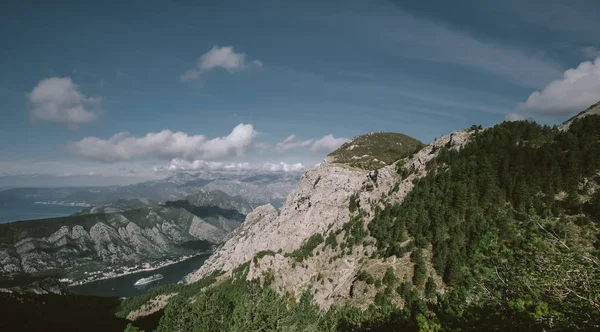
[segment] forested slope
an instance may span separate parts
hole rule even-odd
[[[224,274],[199,287],[195,284],[178,287],[194,291],[165,290],[161,293],[178,293],[167,306],[159,326],[159,331],[242,331],[257,330],[300,331],[487,330],[493,331],[592,330],[600,328],[600,265],[599,261],[600,183],[600,115],[574,118],[567,131],[526,121],[506,122],[487,129],[472,127],[468,143],[459,149],[440,146],[428,147],[434,158],[427,163],[427,174],[416,178],[408,163],[397,162],[397,184],[408,178],[413,179],[414,187],[401,202],[392,199],[400,186],[396,185],[378,202],[361,201],[359,190],[350,198],[348,205],[352,218],[343,228],[312,235],[300,248],[291,252],[264,251],[229,274]],[[276,271],[283,271],[282,265],[288,264],[294,273],[310,273],[312,264],[323,264],[323,256],[333,265],[355,260],[363,267],[354,271],[349,294],[337,299],[332,307],[325,308],[312,298],[319,288],[329,284],[334,289],[343,282],[324,272],[313,276],[301,296],[287,289]],[[127,312],[145,302],[138,300],[135,306],[127,306]],[[382,186],[375,172],[375,186]]]

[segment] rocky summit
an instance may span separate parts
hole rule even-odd
[[[382,136],[386,138],[399,138],[405,142],[408,136],[377,133],[360,136],[345,144],[337,151],[330,154],[325,163],[308,171],[301,179],[297,189],[292,192],[279,213],[270,205],[258,207],[246,217],[245,221],[216,252],[212,255],[198,271],[186,277],[186,282],[192,283],[217,271],[229,272],[245,262],[251,261],[248,279],[261,278],[267,274],[276,275],[274,286],[282,292],[290,292],[298,297],[309,288],[313,288],[315,300],[321,307],[328,307],[341,297],[349,297],[353,278],[363,265],[361,259],[373,252],[374,247],[369,245],[350,254],[340,256],[340,252],[323,245],[320,254],[306,259],[300,265],[290,254],[317,233],[325,238],[331,235],[341,242],[343,238],[337,234],[352,220],[351,204],[356,204],[372,218],[376,209],[387,201],[401,202],[412,188],[414,180],[427,174],[426,166],[429,161],[436,157],[442,147],[458,149],[469,141],[470,131],[462,131],[443,136],[414,154],[409,152],[422,144],[410,137],[407,149],[387,148],[388,140],[382,140]],[[354,165],[350,150],[362,155],[364,148],[351,148],[360,144],[369,148],[371,160],[378,159],[385,160],[391,164],[371,171]],[[315,286],[311,280],[319,275],[326,280],[330,278],[337,282]],[[411,170],[411,175],[402,180],[397,168]],[[401,159],[390,163],[390,155],[395,149]],[[258,260],[252,260],[257,254],[264,257]],[[383,263],[382,266],[392,266],[400,263],[391,264]],[[260,253],[273,253],[266,256]]]

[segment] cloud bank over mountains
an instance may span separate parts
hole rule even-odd
[[[179,159],[173,159],[167,167],[158,167],[154,170],[157,172],[166,171],[174,172],[189,171],[246,171],[281,172],[299,172],[307,170],[307,167],[301,163],[289,164],[284,162],[274,163],[260,163],[256,164],[247,162],[222,162],[198,160],[190,161]]]
[[[156,133],[151,132],[142,137],[136,137],[124,132],[118,133],[107,139],[103,139],[96,137],[86,137],[79,141],[67,143],[66,151],[75,156],[85,159],[104,162],[112,162],[151,158],[167,159],[176,158],[190,159],[201,158],[209,160],[232,156],[243,156],[248,148],[251,147],[257,134],[252,125],[243,123],[236,126],[227,136],[208,139],[202,135],[192,135],[182,132],[173,132],[167,129]]]
[[[252,124],[239,123],[228,135],[210,139],[203,135],[172,131],[167,129],[157,132],[151,132],[139,137],[123,132],[106,139],[91,136],[67,144],[64,149],[68,154],[86,163],[101,162],[103,166],[96,168],[86,166],[88,176],[92,172],[97,175],[103,174],[102,169],[109,169],[111,174],[124,174],[119,170],[112,172],[116,169],[112,165],[126,165],[137,164],[147,176],[149,172],[157,176],[180,172],[212,171],[217,172],[302,172],[311,167],[316,159],[308,157],[309,163],[295,162],[291,163],[283,161],[273,162],[268,160],[299,159],[294,153],[303,152],[318,156],[319,160],[349,140],[329,134],[322,137],[302,140],[293,135],[276,144],[256,141],[259,135]],[[264,157],[264,153],[270,154]]]
[[[518,109],[532,111],[544,115],[562,115],[567,116],[582,110],[597,102],[600,98],[600,55],[593,61],[586,61],[579,64],[577,68],[565,70],[562,78],[553,81],[540,91],[536,91],[531,94],[525,102],[519,104]]]
[[[275,150],[279,152],[285,152],[302,149],[308,149],[313,152],[328,153],[333,151],[349,140],[348,138],[340,137],[337,138],[330,134],[318,139],[299,140],[295,135],[290,135],[284,140],[280,142],[275,145]]]

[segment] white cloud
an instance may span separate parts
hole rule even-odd
[[[171,172],[184,171],[257,171],[280,172],[296,172],[303,171],[307,168],[301,163],[289,164],[284,162],[274,163],[252,164],[245,162],[223,162],[199,160],[190,161],[176,158],[172,160],[167,167],[155,167],[155,172],[160,172],[164,170],[167,170]]]
[[[181,158],[191,160],[199,157],[211,160],[234,155],[241,156],[252,146],[257,133],[251,124],[238,124],[229,135],[208,140],[202,135],[189,135],[183,132],[173,132],[166,130],[156,133],[149,133],[142,137],[134,137],[126,133],[118,133],[107,139],[102,139],[95,137],[87,137],[79,141],[69,143],[66,147],[67,152],[85,159],[107,162],[111,162],[147,158]]]
[[[264,170],[275,172],[293,172],[304,171],[306,168],[302,163],[288,164],[284,162],[273,164],[275,163],[266,163],[261,166],[261,169]]]
[[[599,57],[600,57],[600,48],[592,46],[590,46],[582,48],[582,51],[585,57],[589,59],[593,59]]]
[[[298,140],[296,136],[294,135],[290,135],[283,141],[276,144],[275,148],[277,152],[285,152],[297,149],[304,148],[308,148],[313,144],[314,140],[315,139],[311,139],[302,141]]]
[[[194,80],[199,78],[202,73],[221,68],[231,73],[249,69],[262,67],[262,62],[259,60],[254,60],[250,61],[246,59],[246,54],[242,52],[236,53],[231,46],[220,47],[215,45],[212,49],[198,58],[196,67],[186,70],[180,77],[180,79],[185,82]]]
[[[81,125],[89,123],[97,119],[100,109],[100,98],[94,97],[87,97],[79,91],[79,86],[73,82],[71,78],[67,77],[54,77],[41,80],[31,92],[27,94],[28,100],[32,103],[33,107],[31,114],[34,119],[52,122],[61,124],[73,129],[77,128]]]
[[[331,134],[329,134],[320,139],[315,141],[311,147],[311,150],[316,152],[329,153],[335,150],[341,146],[341,145],[350,139],[341,137],[336,138]]]
[[[344,143],[350,139],[341,137],[337,138],[330,134],[325,136],[320,139],[299,140],[295,135],[291,135],[287,137],[284,141],[277,143],[275,147],[276,151],[281,152],[287,152],[292,150],[303,149],[309,149],[314,152],[325,153],[329,153],[336,149]]]
[[[581,111],[600,100],[600,56],[593,62],[589,61],[583,62],[576,68],[565,71],[562,79],[555,80],[549,84],[541,91],[536,91],[531,94],[525,102],[519,104],[518,108],[537,111],[542,114],[551,115],[565,115]]]
[[[510,113],[505,117],[505,121],[510,121],[508,122],[515,121],[520,121],[525,119],[525,118],[522,114],[516,113]]]
[[[212,161],[197,160],[191,161],[186,160],[182,159],[176,158],[172,160],[167,168],[168,171],[194,171],[203,170],[214,171],[233,170],[237,171],[242,170],[250,170],[250,164],[246,162],[233,163],[232,161],[231,163]],[[158,169],[161,170],[160,166]]]

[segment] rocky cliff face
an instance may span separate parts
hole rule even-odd
[[[0,277],[8,277],[20,275],[38,275],[52,272],[60,274],[68,273],[71,278],[84,271],[99,270],[106,267],[126,265],[132,263],[196,253],[202,248],[207,249],[223,240],[229,231],[218,227],[217,223],[208,221],[193,214],[182,208],[158,206],[154,206],[135,210],[109,214],[93,214],[52,219],[25,221],[0,225]]]
[[[400,257],[387,262],[375,262],[368,258],[375,248],[369,243],[355,247],[352,252],[341,252],[322,243],[313,250],[317,253],[300,261],[288,254],[299,248],[314,234],[321,234],[325,238],[332,234],[341,242],[345,233],[340,231],[351,219],[352,214],[349,207],[351,199],[366,212],[365,223],[371,220],[375,207],[387,201],[400,203],[412,189],[414,179],[426,175],[426,164],[436,156],[440,147],[452,147],[458,149],[468,141],[471,132],[462,131],[441,137],[411,156],[376,171],[354,168],[347,164],[335,162],[335,158],[328,158],[324,164],[309,171],[302,177],[299,186],[288,197],[280,213],[269,205],[259,207],[247,216],[245,221],[230,237],[205,263],[200,269],[186,277],[186,282],[191,283],[216,271],[231,272],[235,267],[250,261],[249,279],[275,277],[271,287],[282,293],[289,292],[298,296],[310,287],[318,304],[326,308],[337,299],[350,297],[352,282],[357,271],[365,267],[383,271],[390,266],[411,266],[408,257]],[[408,174],[404,179],[399,176],[398,167],[405,169]]]

